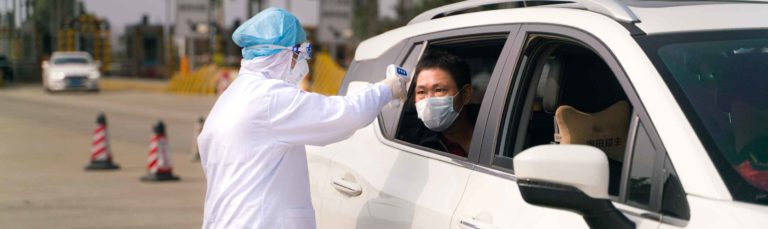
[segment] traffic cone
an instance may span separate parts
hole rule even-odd
[[[196,123],[193,135],[193,139],[192,144],[193,142],[192,148],[193,156],[192,160],[195,161],[199,161],[200,159],[199,149],[198,146],[197,139],[203,128],[205,120],[205,117],[201,116],[200,116],[197,123]]]
[[[108,135],[106,118],[104,113],[100,113],[97,118],[96,122],[97,126],[93,133],[92,143],[91,158],[90,164],[85,167],[85,170],[110,170],[119,169],[119,165],[113,163],[113,159],[110,148]]]
[[[149,181],[153,182],[158,181],[178,181],[180,178],[172,174],[172,169],[170,161],[170,155],[168,151],[168,145],[165,131],[165,127],[162,121],[160,121],[153,127],[154,135],[151,140],[147,166],[148,172],[146,175],[140,178],[141,181]]]

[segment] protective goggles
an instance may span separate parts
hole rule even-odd
[[[306,42],[304,43],[297,44],[291,47],[267,44],[256,45],[247,47],[244,49],[267,50],[290,50],[297,55],[297,60],[301,61],[302,60],[306,60],[311,59],[312,55],[312,45]]]

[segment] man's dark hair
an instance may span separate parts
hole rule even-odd
[[[463,59],[445,50],[439,49],[431,49],[420,60],[416,67],[415,75],[417,76],[422,70],[436,68],[442,69],[448,73],[456,83],[458,91],[460,90],[466,85],[471,84],[469,67]]]

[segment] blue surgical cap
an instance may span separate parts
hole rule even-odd
[[[294,15],[283,9],[273,7],[262,11],[245,22],[241,25],[233,32],[232,39],[239,47],[243,48],[255,45],[275,45],[289,47],[306,41],[306,34],[297,18]],[[242,49],[242,57],[247,60],[262,56],[267,56],[275,54],[282,50],[273,49],[271,50],[259,49]]]

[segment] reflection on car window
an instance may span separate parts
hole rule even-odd
[[[410,143],[461,157],[468,157],[474,127],[485,91],[491,74],[506,40],[506,36],[490,39],[466,42],[436,42],[429,46],[419,61],[414,72],[414,77],[409,87],[409,97],[404,106],[397,131],[396,138]]]
[[[735,199],[756,203],[768,204],[768,99],[768,31],[744,31],[720,32],[716,34],[685,34],[651,37],[641,41],[668,82],[672,83],[676,98],[682,104],[689,119],[693,120],[694,128],[708,150]]]
[[[644,207],[648,207],[650,204],[651,193],[653,184],[652,176],[653,178],[656,152],[646,129],[642,123],[638,127],[638,128],[633,151],[627,190],[628,196],[628,203]]]
[[[686,194],[679,179],[677,174],[674,169],[668,157],[664,164],[664,168],[665,174],[662,182],[663,186],[661,213],[680,219],[689,220],[690,218],[690,211]]]

